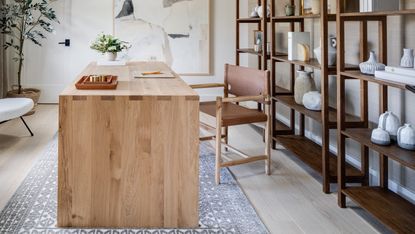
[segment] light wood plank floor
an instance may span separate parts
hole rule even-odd
[[[285,150],[273,151],[273,172],[271,176],[264,176],[264,164],[260,162],[231,168],[233,173],[265,224],[272,233],[379,233],[373,226],[382,231],[381,227],[363,212],[356,208],[341,209],[337,207],[336,194],[327,195],[322,193],[320,183],[301,166],[293,160]],[[58,130],[58,109],[56,105],[40,105],[35,116],[27,117],[27,121],[35,133],[35,137],[30,137],[20,120],[14,120],[0,125],[0,210],[6,204],[37,159],[43,152],[45,148]],[[230,128],[230,143],[249,153],[257,154],[263,152],[263,145],[261,137],[249,126]]]

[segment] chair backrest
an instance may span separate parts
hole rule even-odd
[[[270,95],[270,71],[264,71],[252,68],[238,66],[226,64],[225,67],[225,76],[224,80],[228,88],[228,93],[237,96],[247,96]]]

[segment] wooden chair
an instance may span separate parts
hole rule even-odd
[[[261,160],[265,160],[265,170],[267,175],[270,175],[271,155],[271,129],[270,96],[270,72],[249,68],[225,64],[225,71],[224,84],[219,83],[192,85],[192,89],[199,89],[224,87],[224,97],[217,97],[216,101],[210,102],[204,102],[200,104],[200,111],[208,115],[216,118],[216,128],[205,123],[201,122],[201,126],[206,128],[215,130],[216,134],[212,136],[200,137],[201,141],[216,140],[216,168],[215,179],[217,184],[220,184],[220,172],[221,168],[243,164]],[[257,156],[250,156],[233,147],[228,144],[228,127],[232,126],[246,124],[259,123],[265,121],[265,154]],[[242,157],[242,159],[223,162],[221,147],[223,144],[227,150],[232,151]],[[246,102],[252,101],[265,105],[264,112],[260,110],[247,108],[239,105],[240,102]],[[232,95],[235,97],[228,97]]]

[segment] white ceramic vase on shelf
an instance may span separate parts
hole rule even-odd
[[[259,6],[257,9],[257,13],[260,18],[263,18],[264,16],[264,8],[263,6]],[[267,17],[269,17],[271,12],[270,13],[271,9],[270,11],[270,7],[268,4],[267,8],[266,13],[267,11]]]
[[[392,140],[395,141],[397,140],[397,136],[398,130],[401,125],[399,118],[393,113],[389,111],[386,112],[380,116],[379,121],[379,128],[380,128],[388,132]]]
[[[401,148],[414,151],[415,149],[415,129],[409,124],[405,124],[403,127],[399,128],[397,135],[398,144]]]
[[[328,64],[329,66],[333,66],[336,65],[337,55],[337,48],[336,50],[337,45],[337,41],[335,36],[331,36],[329,37],[328,56]],[[321,44],[320,42],[320,47],[314,49],[314,53],[319,63],[321,64]]]
[[[115,52],[108,52],[106,53],[107,61],[115,61],[117,57],[117,53]]]
[[[375,73],[375,71],[381,71],[385,70],[385,65],[381,63],[378,63],[376,55],[374,51],[371,51],[370,54],[369,60],[360,64],[359,66],[362,73],[368,75],[374,75]]]
[[[312,72],[304,71],[297,71],[298,75],[295,81],[294,90],[294,92],[295,102],[300,105],[303,105],[303,98],[306,93],[316,90],[316,86],[314,80],[311,76]]]
[[[312,0],[312,14],[320,14],[320,0]]]
[[[406,68],[413,68],[414,66],[414,53],[413,55],[414,50],[412,49],[403,49],[403,56],[401,60],[400,66]]]
[[[377,128],[372,131],[371,140],[374,144],[386,146],[391,144],[391,141],[390,136],[388,132],[381,128]]]
[[[250,17],[255,18],[259,17],[258,12],[258,5],[256,6],[255,7],[252,11],[250,15]]]
[[[316,91],[312,91],[305,94],[304,93],[303,100],[303,106],[309,110],[316,111],[321,111],[321,96],[320,92]]]

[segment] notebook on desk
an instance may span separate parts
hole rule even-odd
[[[133,74],[134,78],[175,78],[175,76],[172,72],[168,71],[135,71]]]

